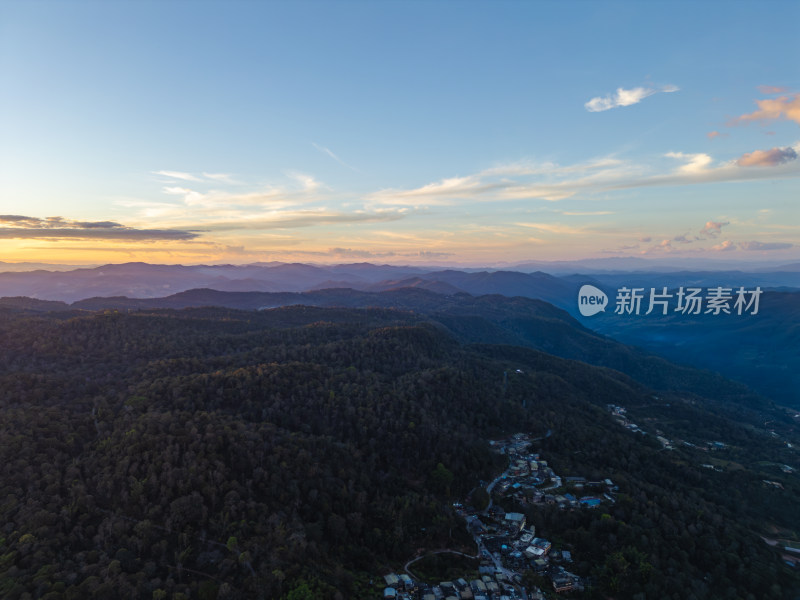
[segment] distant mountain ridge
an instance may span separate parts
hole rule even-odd
[[[153,265],[145,263],[128,263],[62,272],[41,271],[0,273],[0,305],[27,310],[179,308],[214,305],[248,310],[301,303],[358,307],[374,304],[411,310],[436,311],[435,305],[464,305],[464,296],[496,295],[543,300],[567,311],[586,327],[675,361],[716,371],[750,386],[780,403],[800,407],[800,284],[798,264],[781,265],[781,271],[751,271],[601,272],[556,276],[538,271],[529,273],[504,270],[462,270],[360,263],[323,266],[297,263],[258,263],[247,265]],[[577,290],[587,282],[605,290],[613,307],[615,291],[622,286],[648,288],[739,286],[765,289],[760,315],[744,319],[681,319],[673,315],[625,318],[611,312],[586,318],[577,314]],[[520,331],[511,332],[506,328],[496,335],[510,343],[520,343]],[[397,292],[389,303],[380,292]],[[590,361],[587,357],[564,355]],[[492,308],[484,303],[481,310]]]
[[[305,292],[225,292],[208,289],[197,289],[161,298],[141,299],[120,297],[91,298],[68,305],[60,304],[61,310],[136,310],[181,309],[206,306],[245,310],[271,309],[299,305],[322,307],[397,309],[416,313],[439,324],[464,344],[501,344],[527,347],[560,357],[618,370],[651,387],[691,393],[700,393],[710,398],[720,398],[752,407],[760,405],[764,402],[744,386],[731,382],[716,374],[670,363],[660,357],[625,345],[588,329],[565,311],[547,302],[530,298],[495,295],[472,296],[465,293],[444,295],[417,287],[407,287],[393,291],[369,292],[347,289],[333,289]],[[54,304],[33,300],[26,307],[21,299],[15,298],[11,304],[15,309],[52,311]],[[1,307],[7,300],[0,300]]]
[[[626,261],[638,269],[607,271],[592,269],[578,270],[579,263],[568,263],[570,268],[558,275],[541,271],[547,263],[533,263],[514,269],[444,269],[429,267],[379,265],[368,263],[317,265],[298,263],[257,263],[246,265],[161,265],[138,262],[53,271],[41,270],[0,272],[0,297],[23,296],[45,300],[58,300],[70,303],[90,297],[126,296],[132,298],[154,298],[198,288],[208,288],[225,291],[299,292],[333,287],[350,288],[366,291],[379,291],[409,287],[420,287],[445,294],[464,292],[476,295],[498,293],[508,296],[519,295],[546,300],[568,309],[574,308],[574,299],[580,284],[590,281],[609,287],[629,286],[654,287],[688,285],[761,286],[765,288],[800,289],[800,265],[783,265],[780,270],[699,270],[649,271],[640,269],[640,261]]]

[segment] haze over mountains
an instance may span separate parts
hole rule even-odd
[[[800,263],[762,267],[697,270],[678,269],[659,263],[651,264],[641,259],[608,259],[602,262],[572,263],[530,263],[511,270],[463,269],[444,269],[432,267],[378,265],[367,263],[332,265],[316,265],[296,263],[256,263],[245,265],[160,265],[144,263],[113,264],[62,271],[44,269],[0,272],[0,296],[18,296],[72,302],[95,296],[126,296],[136,298],[159,297],[197,288],[208,288],[223,291],[302,291],[339,287],[370,291],[381,291],[406,287],[421,287],[442,293],[454,293],[520,295],[543,299],[571,309],[575,294],[582,283],[591,282],[612,286],[622,285],[651,286],[702,285],[759,286],[771,288],[800,288]],[[545,272],[540,271],[549,264],[552,268]]]
[[[210,305],[241,309],[255,309],[296,304],[357,307],[382,306],[437,315],[446,321],[447,315],[474,316],[473,331],[458,332],[465,340],[516,344],[628,372],[609,346],[571,335],[582,327],[561,311],[525,302],[521,298],[543,300],[572,314],[587,330],[592,330],[676,362],[712,370],[743,383],[779,403],[800,407],[800,263],[744,270],[668,271],[621,271],[621,266],[641,266],[641,259],[612,259],[582,263],[551,263],[567,275],[505,270],[448,269],[363,263],[336,265],[261,263],[246,265],[160,265],[132,263],[59,271],[0,272],[0,304],[42,311],[66,310],[181,308]],[[577,290],[588,282],[606,291],[612,306],[614,291],[624,286],[645,288],[711,287],[763,288],[758,315],[617,315],[611,309],[587,319],[577,312]],[[570,336],[550,325],[569,321]],[[541,326],[547,320],[548,326],[531,336],[532,322]],[[580,274],[567,269],[586,267]]]

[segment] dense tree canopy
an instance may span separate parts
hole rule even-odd
[[[760,474],[748,469],[722,474],[704,472],[685,455],[666,456],[655,442],[634,437],[607,417],[606,402],[646,408],[654,393],[620,373],[509,346],[462,346],[441,326],[408,312],[294,307],[260,312],[208,309],[178,311],[29,314],[12,310],[0,312],[0,494],[3,524],[0,533],[0,596],[10,598],[324,598],[375,597],[369,582],[422,547],[444,547],[461,524],[448,505],[505,466],[485,440],[514,431],[553,432],[541,448],[564,473],[611,475],[620,486],[621,498],[610,514],[537,511],[529,519],[574,549],[601,593],[666,597],[689,591],[693,597],[789,597],[797,581],[759,536],[768,505],[770,524],[784,528],[796,526],[798,487],[784,476],[785,493],[764,489]],[[690,435],[699,422],[760,460],[777,451],[751,425],[705,410],[698,399],[677,400],[670,417]],[[518,368],[520,376],[504,378],[505,371]]]

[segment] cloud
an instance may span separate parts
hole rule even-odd
[[[584,233],[583,229],[558,224],[536,223],[529,223],[521,222],[515,224],[518,226],[527,228],[531,228],[551,233],[572,235]]]
[[[727,239],[719,244],[712,246],[711,249],[713,251],[724,252],[737,250],[737,245]]]
[[[93,222],[69,220],[62,217],[50,217],[43,219],[17,215],[0,215],[0,239],[78,239],[139,241],[190,240],[199,236],[198,231],[170,229],[140,229],[124,226],[116,222],[102,221]]]
[[[510,183],[482,183],[479,176],[448,178],[416,188],[408,190],[388,189],[381,190],[368,196],[369,200],[384,204],[426,205],[441,204],[451,204],[454,198],[473,196],[508,187]]]
[[[668,157],[686,161],[687,162],[676,170],[680,173],[690,175],[695,175],[703,173],[707,171],[707,167],[712,163],[712,158],[707,154],[702,153],[692,154],[688,154],[680,152],[671,152],[664,155]]]
[[[203,176],[204,178],[228,184],[238,184],[238,182],[232,179],[232,175],[221,173],[211,173],[203,172]]]
[[[757,88],[760,93],[767,95],[781,94],[787,92],[789,88],[781,86],[772,86],[762,85]]]
[[[541,162],[521,161],[499,165],[484,170],[479,173],[480,177],[495,176],[553,175],[563,175],[606,170],[625,165],[624,161],[613,157],[603,157],[572,165],[561,165],[551,162]]]
[[[742,242],[738,244],[740,248],[747,251],[771,251],[788,249],[794,247],[795,245],[791,243],[773,242],[769,243],[764,243],[756,241],[749,242]]]
[[[450,252],[443,252],[427,250],[421,250],[417,252],[402,252],[386,251],[378,252],[367,250],[337,247],[328,249],[328,255],[341,258],[356,259],[372,259],[379,258],[400,257],[432,259],[449,257],[454,254]]]
[[[700,231],[700,235],[715,237],[719,236],[723,227],[729,225],[729,222],[720,222],[708,221],[705,225]]]
[[[613,211],[558,211],[562,214],[568,216],[597,216],[617,214]]]
[[[83,229],[106,229],[119,228],[124,227],[118,223],[110,221],[99,221],[93,222],[68,220],[62,217],[48,217],[44,219],[33,217],[17,215],[0,215],[0,224],[9,224],[19,228],[60,228]]]
[[[604,97],[599,96],[593,98],[584,104],[587,111],[592,112],[602,112],[613,108],[633,105],[638,103],[645,98],[660,92],[669,93],[678,91],[679,87],[672,85],[666,85],[659,89],[639,87],[630,89],[618,88],[615,93],[607,95]]]
[[[639,241],[644,243],[648,243],[652,241],[652,237],[648,236],[644,236],[644,237],[639,238]]]
[[[187,207],[191,208],[190,217],[196,221],[240,218],[246,221],[266,212],[306,205],[321,199],[325,186],[311,175],[299,172],[289,172],[285,174],[288,181],[279,185],[263,187],[253,191],[232,191],[224,189],[200,190],[200,186],[168,185],[162,188],[163,194],[179,197],[181,202],[144,203],[138,202],[123,204],[129,207],[139,207],[144,209],[144,216],[149,219],[171,220],[182,223],[186,221]],[[243,185],[237,182],[237,186]]]
[[[674,241],[683,244],[688,244],[693,242],[697,240],[693,239],[689,239],[684,235],[679,235],[674,237],[672,241]]]
[[[347,248],[330,248],[327,254],[342,258],[355,258],[359,259],[372,258],[382,258],[395,256],[395,252],[382,252],[378,253],[366,250],[362,250]]]
[[[759,167],[767,167],[776,166],[791,161],[796,160],[798,156],[797,152],[792,147],[778,148],[776,147],[766,151],[758,150],[742,155],[736,162],[737,166],[748,167],[754,166]]]
[[[800,94],[795,94],[791,96],[782,96],[778,98],[761,100],[755,101],[759,109],[751,113],[739,116],[728,123],[730,125],[735,125],[741,123],[746,123],[751,121],[788,120],[800,124]]]
[[[317,144],[312,141],[312,146],[321,152],[327,155],[334,160],[343,166],[347,167],[347,168],[360,173],[358,169],[352,166],[344,161],[338,156],[328,148]]]
[[[442,258],[448,257],[454,255],[454,253],[448,252],[444,252],[424,250],[420,250],[418,253],[419,257],[427,259]]]
[[[222,173],[217,173],[203,172],[200,176],[187,172],[168,170],[151,171],[152,173],[158,175],[171,179],[191,182],[204,183],[212,183],[216,182],[238,186],[239,182],[234,180],[230,174]]]
[[[291,172],[286,175],[301,184],[302,190],[308,192],[313,192],[317,190],[321,187],[321,183],[312,176],[304,173],[296,172]]]
[[[401,219],[405,216],[403,212],[394,210],[342,212],[336,212],[323,209],[309,209],[297,211],[275,211],[271,214],[263,215],[249,219],[239,219],[227,221],[205,222],[199,226],[205,231],[262,230],[273,229],[296,228],[330,224],[347,223],[387,222]]]
[[[162,170],[152,172],[157,175],[161,175],[173,179],[178,179],[187,181],[191,181],[198,182],[203,180],[189,173],[177,171]]]
[[[781,177],[796,177],[800,175],[800,161],[774,165],[773,169],[749,169],[737,164],[735,160],[717,161],[707,153],[669,152],[665,157],[678,160],[681,164],[669,171],[654,161],[636,163],[614,159],[595,161],[570,165],[522,163],[494,167],[469,175],[443,179],[411,189],[385,189],[365,196],[367,203],[401,206],[452,205],[463,201],[486,202],[529,200],[559,201],[583,193],[589,194],[654,186],[671,186],[707,183],[742,181]]]
[[[582,189],[609,189],[611,183],[643,174],[643,168],[615,158],[605,158],[571,165],[560,165],[549,162],[541,163],[521,162],[489,168],[472,175],[447,178],[409,190],[395,189],[385,189],[367,196],[367,200],[381,204],[396,205],[452,205],[456,199],[485,199],[493,201],[506,200],[540,199],[550,201],[558,201],[572,196]]]
[[[715,130],[710,132],[706,134],[709,139],[714,139],[718,137],[726,137],[729,135]]]

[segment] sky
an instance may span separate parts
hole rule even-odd
[[[207,264],[273,261],[479,265],[624,256],[797,262],[800,258],[800,75],[797,45],[799,1],[612,2],[598,1],[269,2],[0,0],[0,261],[93,264],[129,262]]]

